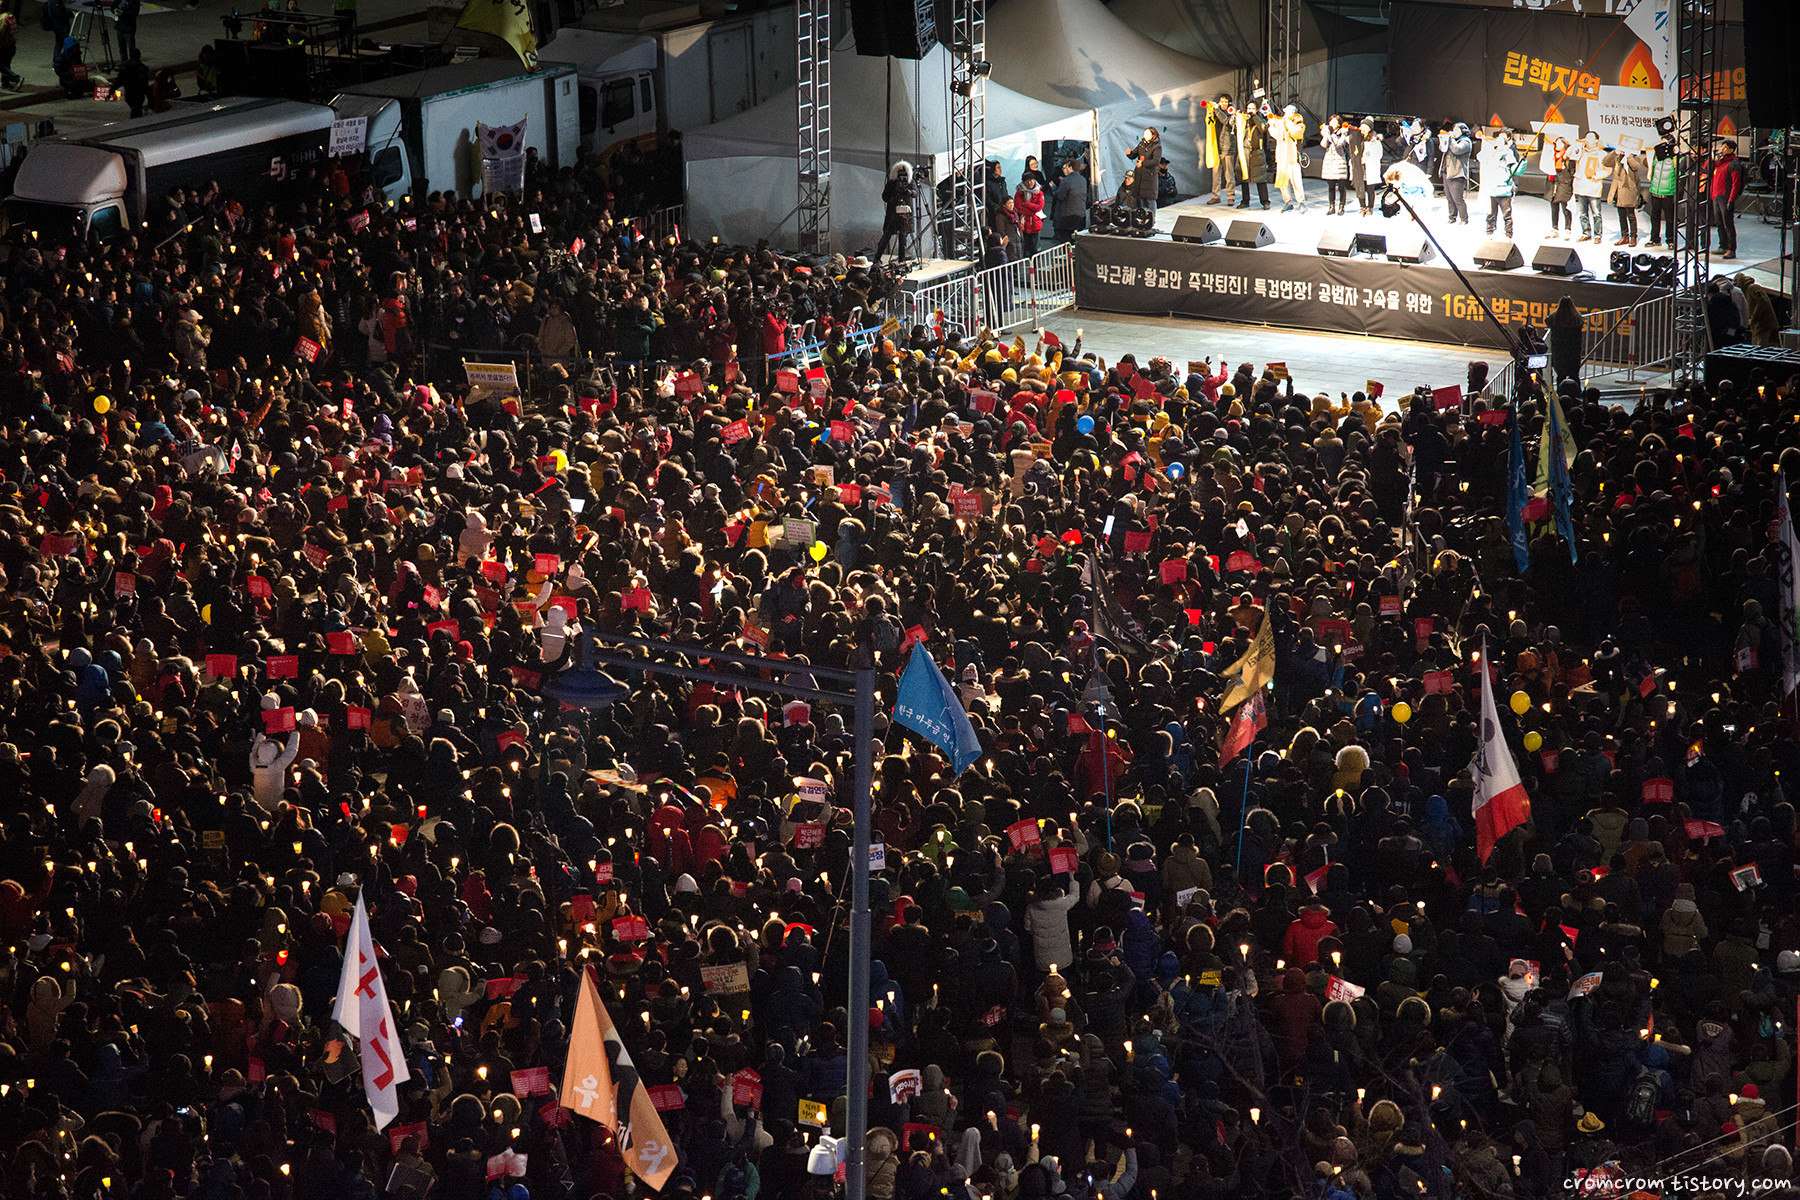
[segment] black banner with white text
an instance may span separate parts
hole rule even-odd
[[[1460,345],[1502,347],[1506,344],[1453,271],[1442,267],[1184,243],[1083,234],[1075,240],[1075,297],[1078,308],[1125,314],[1186,316]],[[1644,288],[1523,273],[1470,272],[1469,277],[1503,324],[1515,332],[1527,324],[1542,326],[1566,293],[1585,314],[1615,309],[1661,294]],[[1596,331],[1605,319],[1594,317]]]

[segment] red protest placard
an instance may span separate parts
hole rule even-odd
[[[776,373],[776,387],[778,391],[785,393],[796,393],[799,389],[800,378],[798,373],[789,369],[779,369]]]
[[[1673,803],[1673,780],[1668,778],[1654,778],[1645,780],[1642,786],[1642,800],[1647,803]]]
[[[1091,734],[1095,731],[1083,715],[1076,713],[1068,713],[1066,723],[1066,732],[1072,735],[1077,734]]]
[[[1422,653],[1429,647],[1430,638],[1435,629],[1435,617],[1419,617],[1414,619],[1415,631],[1415,644],[1417,652]]]
[[[1448,694],[1454,689],[1454,673],[1451,669],[1425,673],[1423,678],[1425,694]]]
[[[646,1091],[655,1109],[659,1112],[678,1111],[685,1108],[685,1096],[678,1084],[647,1086]]]
[[[560,559],[558,555],[551,553],[536,553],[534,557],[534,571],[540,575],[553,576],[560,571]]]
[[[507,576],[507,569],[504,563],[497,560],[490,559],[480,562],[480,572],[483,577],[495,583],[504,582]]]
[[[1348,620],[1340,618],[1323,618],[1318,622],[1320,640],[1332,643],[1340,643],[1349,639],[1351,631],[1351,626]]]
[[[78,540],[72,535],[57,533],[49,533],[44,535],[40,543],[40,552],[47,557],[58,557],[70,554],[74,549]]]
[[[975,411],[983,413],[991,413],[995,411],[998,398],[997,394],[991,391],[983,390],[977,390],[970,393],[970,404]]]
[[[115,597],[121,597],[135,595],[136,591],[136,575],[128,572],[116,572],[114,579],[114,591]]]
[[[732,1076],[732,1104],[760,1109],[762,1095],[762,1084],[759,1073],[746,1067]]]
[[[811,849],[822,845],[825,832],[824,822],[806,822],[795,825],[793,845],[798,849]]]
[[[426,628],[428,638],[440,633],[444,633],[454,641],[458,636],[460,627],[458,621],[450,618],[429,623]]]
[[[1078,870],[1079,858],[1074,848],[1060,846],[1051,849],[1048,855],[1050,868],[1054,874],[1073,874]]]
[[[349,655],[355,653],[355,638],[352,631],[344,630],[327,632],[326,637],[328,652],[334,655]]]
[[[958,516],[982,516],[982,503],[981,498],[978,494],[966,493],[954,498],[954,509]]]
[[[1506,409],[1489,409],[1480,413],[1478,419],[1483,426],[1499,426],[1505,424],[1508,414]]]
[[[336,1133],[335,1115],[327,1111],[315,1108],[310,1111],[310,1119],[316,1128],[325,1132]]]
[[[1559,751],[1547,749],[1540,751],[1540,763],[1545,774],[1556,774],[1559,768],[1559,761],[1560,755]]]
[[[1437,410],[1441,410],[1457,407],[1462,403],[1464,395],[1462,387],[1458,385],[1450,385],[1445,387],[1435,388],[1431,392],[1434,406]]]
[[[205,670],[208,678],[217,679],[231,678],[237,674],[237,655],[225,654],[207,654],[205,662]]]
[[[636,915],[627,915],[613,919],[611,926],[614,937],[622,941],[640,941],[646,939],[649,933],[647,922],[644,917]]]
[[[1172,584],[1186,579],[1188,563],[1185,559],[1174,558],[1162,561],[1159,567],[1160,580],[1165,584]]]
[[[837,485],[841,503],[848,507],[853,507],[861,503],[862,493],[862,485],[855,483],[841,483]]]
[[[651,610],[652,597],[649,589],[640,586],[630,589],[621,596],[621,609],[634,609],[648,614]]]
[[[266,709],[262,711],[266,734],[293,732],[296,727],[296,711],[291,705],[272,709]]]
[[[390,1141],[392,1153],[399,1154],[407,1137],[415,1137],[417,1141],[416,1150],[422,1154],[429,1146],[428,1128],[425,1122],[416,1123],[400,1126],[390,1126],[387,1131]]]
[[[552,1092],[547,1065],[512,1071],[510,1076],[513,1095],[525,1097],[539,1094],[548,1095]]]
[[[722,428],[721,435],[722,440],[728,445],[747,439],[752,435],[747,420],[740,419],[731,422]]]
[[[700,375],[692,372],[686,372],[677,376],[674,382],[674,391],[677,396],[687,398],[698,394],[703,390],[704,381]]]
[[[1041,843],[1041,837],[1037,822],[1032,819],[1025,819],[1008,826],[1006,832],[1014,849],[1020,849]]]
[[[308,363],[315,362],[322,349],[321,344],[307,337],[301,336],[297,341],[295,348],[296,355]]]
[[[609,861],[597,863],[594,869],[597,885],[611,884],[614,879],[614,864]]]
[[[848,443],[854,441],[854,426],[851,422],[840,420],[831,420],[829,430],[829,436],[831,440],[844,443]]]
[[[570,905],[570,921],[577,925],[584,925],[592,920],[596,911],[595,904],[595,897],[588,893],[576,893],[571,896]]]
[[[571,1116],[569,1109],[557,1103],[549,1103],[539,1108],[539,1117],[546,1128],[551,1129],[561,1128],[570,1124]]]
[[[249,595],[254,598],[265,599],[272,598],[272,586],[268,578],[258,575],[251,575],[246,578],[246,589]]]
[[[1689,839],[1697,839],[1723,836],[1724,830],[1720,824],[1712,821],[1695,819],[1688,819],[1683,822],[1684,832]]]
[[[1402,598],[1396,595],[1385,595],[1378,598],[1378,614],[1383,617],[1398,617],[1402,610]]]
[[[1236,550],[1231,552],[1226,561],[1225,567],[1227,571],[1247,571],[1254,574],[1260,571],[1262,565],[1250,552],[1243,550]]]
[[[372,722],[372,713],[369,708],[361,706],[347,706],[346,713],[346,727],[351,730],[362,729],[370,729]]]
[[[516,730],[507,730],[498,735],[496,739],[496,748],[502,752],[514,747],[526,745],[526,736]]]

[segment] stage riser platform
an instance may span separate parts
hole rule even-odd
[[[1077,308],[1147,316],[1180,316],[1469,346],[1503,348],[1506,342],[1451,270],[1434,264],[1409,265],[1366,258],[1337,258],[1260,249],[1083,234],[1075,239],[1075,295]],[[1584,313],[1620,308],[1664,294],[1660,289],[1513,272],[1468,272],[1471,281],[1514,335],[1527,323],[1542,327],[1566,293]]]

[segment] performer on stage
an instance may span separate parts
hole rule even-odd
[[[1480,155],[1480,186],[1489,198],[1489,210],[1486,221],[1486,233],[1490,236],[1496,232],[1497,219],[1503,215],[1505,235],[1510,240],[1514,235],[1513,198],[1516,192],[1516,177],[1525,167],[1509,129],[1501,129],[1485,139]]]
[[[1589,130],[1572,157],[1574,180],[1573,188],[1581,224],[1581,240],[1590,240],[1597,245],[1602,243],[1604,235],[1603,198],[1607,187],[1609,171],[1605,164],[1606,152],[1596,131]]]
[[[1375,198],[1379,191],[1383,176],[1383,140],[1376,132],[1372,120],[1364,119],[1359,128],[1362,143],[1360,153],[1361,176],[1357,191],[1359,202],[1359,215],[1366,217],[1373,215],[1376,207]]]
[[[1569,162],[1570,143],[1564,138],[1545,139],[1540,156],[1540,168],[1547,178],[1546,199],[1549,204],[1552,226],[1546,240],[1556,240],[1560,237],[1559,228],[1566,228],[1567,234],[1572,240],[1574,231],[1573,216],[1569,207],[1573,194],[1573,168]]]
[[[1602,162],[1612,175],[1607,200],[1615,206],[1621,234],[1613,245],[1635,247],[1639,241],[1636,210],[1641,198],[1642,182],[1648,166],[1641,155],[1624,153],[1616,149],[1609,151]]]
[[[1351,169],[1352,138],[1341,117],[1333,114],[1321,128],[1321,175],[1328,183],[1328,204],[1327,215],[1343,215]]]
[[[1443,141],[1443,184],[1450,225],[1459,222],[1466,225],[1470,222],[1465,196],[1468,179],[1468,170],[1474,147],[1469,125],[1458,121]]]
[[[1735,220],[1735,206],[1748,179],[1744,161],[1737,156],[1738,143],[1728,139],[1720,142],[1718,155],[1711,165],[1710,199],[1713,217],[1719,232],[1718,249],[1722,260],[1736,259],[1737,235]]]
[[[1134,170],[1137,184],[1136,193],[1139,206],[1154,214],[1157,207],[1158,179],[1162,154],[1162,149],[1159,132],[1153,127],[1147,126],[1131,152],[1132,157],[1137,161]]]
[[[1651,229],[1648,250],[1664,249],[1662,233],[1666,222],[1668,232],[1667,249],[1676,249],[1675,212],[1677,190],[1682,168],[1682,158],[1677,154],[1673,131],[1664,135],[1653,151],[1649,167],[1648,193]]]
[[[1205,152],[1205,164],[1211,173],[1213,192],[1208,204],[1219,205],[1221,192],[1228,196],[1235,186],[1237,150],[1235,131],[1235,106],[1229,94],[1221,94],[1214,102],[1205,106],[1206,141]]]
[[[1305,122],[1296,105],[1287,104],[1281,116],[1270,121],[1270,131],[1275,143],[1276,176],[1275,185],[1285,198],[1283,212],[1306,211],[1305,184],[1300,163],[1300,151],[1305,135]]]
[[[891,240],[896,241],[896,256],[905,259],[907,242],[913,230],[913,208],[915,201],[915,190],[909,163],[899,162],[893,165],[882,195],[886,207],[882,235],[873,256],[873,263],[878,265],[885,254]]]
[[[1250,186],[1255,184],[1261,209],[1270,209],[1268,153],[1268,121],[1261,113],[1253,110],[1235,112],[1233,116],[1239,174],[1240,201],[1232,207],[1248,209],[1250,205]]]

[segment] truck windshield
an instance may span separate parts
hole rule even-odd
[[[6,200],[6,206],[14,230],[26,230],[37,233],[41,239],[57,244],[81,240],[85,233],[86,216],[83,209],[63,205],[11,197]]]

